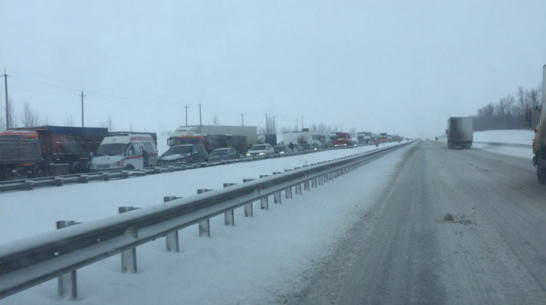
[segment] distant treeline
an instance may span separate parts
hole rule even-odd
[[[473,118],[473,128],[475,131],[506,129],[516,129],[531,128],[535,126],[537,121],[539,111],[536,108],[541,105],[541,88],[524,89],[519,87],[515,96],[509,95],[500,99],[496,104],[491,103],[479,109],[477,114]]]

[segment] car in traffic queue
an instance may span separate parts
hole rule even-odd
[[[284,145],[277,145],[275,146],[274,147],[274,151],[275,155],[281,156],[290,154],[292,151],[288,146]]]
[[[163,153],[159,159],[159,165],[176,164],[188,164],[199,163],[208,161],[208,154],[201,144],[185,144],[183,145],[178,145],[172,146],[164,153]]]
[[[275,152],[273,148],[269,143],[264,143],[266,144],[256,144],[252,145],[250,149],[247,151],[246,155],[247,157],[258,156],[264,156],[273,155]]]
[[[241,158],[241,156],[239,152],[233,148],[220,148],[213,150],[209,155],[208,162],[214,162],[232,160],[236,160]]]

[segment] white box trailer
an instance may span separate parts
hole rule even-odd
[[[257,126],[235,126],[213,125],[194,125],[190,126],[182,126],[176,129],[176,131],[170,137],[185,136],[194,135],[198,134],[203,135],[221,135],[244,136],[246,139],[246,145],[249,147],[257,143]]]

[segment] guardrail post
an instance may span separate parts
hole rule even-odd
[[[211,236],[210,231],[210,219],[208,218],[199,222],[199,237],[209,237]]]
[[[249,202],[244,205],[244,216],[247,217],[253,217],[253,202]],[[255,179],[246,178],[244,180],[243,178],[243,183],[249,182],[254,180]]]
[[[280,204],[282,203],[281,196],[281,192],[279,191],[280,192],[275,192],[274,195],[274,203],[276,204]]]
[[[198,225],[199,227],[199,236],[202,237],[209,237],[211,236],[210,231],[210,218],[206,218],[206,219],[200,221]],[[198,189],[197,192],[199,194],[206,192],[213,191],[210,189]]]
[[[168,233],[165,235],[166,245],[166,250],[169,252],[180,252],[179,245],[179,234],[178,230],[175,230],[175,231]],[[164,202],[172,201],[173,200],[180,199],[183,197],[171,196],[164,196]]]
[[[253,217],[253,206],[252,202],[251,202],[244,204],[244,216],[247,217]]]
[[[73,300],[77,299],[77,270],[73,270],[68,273],[62,275],[58,277],[58,294],[59,298],[63,298],[68,290],[70,290],[70,295]],[[67,221],[56,221],[56,229],[59,229],[81,223],[71,220]]]
[[[302,193],[302,188],[301,183],[299,183],[295,185],[295,191],[296,195],[301,195]]]
[[[291,199],[293,198],[292,193],[292,187],[290,186],[286,188],[285,191],[285,198],[287,199]]]
[[[303,184],[303,187],[305,191],[310,191],[310,180],[305,180]]]
[[[261,209],[268,210],[269,208],[268,196],[264,196],[266,197],[262,197],[260,200],[261,206],[260,204],[261,208]]]
[[[235,225],[234,218],[234,209],[230,209],[224,213],[224,222],[226,226],[233,226]],[[225,188],[231,186],[236,184],[234,183],[224,183],[223,186]]]
[[[121,251],[121,258],[122,272],[125,273],[129,272],[133,273],[137,273],[137,265],[136,246],[128,249]],[[119,207],[118,210],[119,214],[123,213],[138,209],[139,208],[133,207],[129,207]],[[136,237],[136,230],[128,232]]]

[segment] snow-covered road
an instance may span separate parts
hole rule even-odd
[[[283,294],[287,304],[531,304],[541,305],[546,303],[546,189],[537,182],[530,161],[477,150],[448,150],[444,143],[423,141],[405,157],[389,187],[367,213],[357,221],[340,241],[335,252],[307,271],[304,281],[292,290]],[[443,220],[450,213],[454,220]]]

